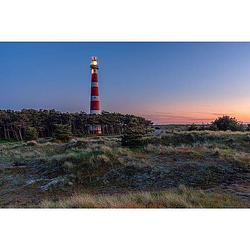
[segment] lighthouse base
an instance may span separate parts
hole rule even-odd
[[[90,134],[101,135],[102,133],[101,125],[91,125],[90,124],[89,129]]]

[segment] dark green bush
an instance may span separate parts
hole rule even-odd
[[[29,141],[30,140],[37,140],[38,138],[38,132],[36,128],[34,127],[28,127],[26,131],[25,138],[25,140]]]
[[[235,131],[243,131],[244,129],[243,124],[239,122],[236,118],[228,116],[224,116],[217,118],[213,123],[212,121],[211,130],[220,130],[224,131],[228,130]]]
[[[193,123],[194,124],[192,124],[188,127],[188,131],[191,131],[198,130],[198,126]]]
[[[137,147],[142,146],[148,143],[147,142],[147,141],[143,139],[144,138],[140,135],[130,135],[126,134],[122,136],[122,142],[121,140],[122,146],[133,147]]]
[[[135,123],[131,123],[125,128],[124,133],[122,136],[122,138],[121,142],[122,146],[133,147],[137,147],[145,145],[145,141],[143,138],[143,137],[147,132],[147,128],[144,127],[139,124],[134,122]]]
[[[55,127],[54,138],[56,138],[56,139],[61,141],[66,142],[72,137],[71,127],[70,125],[56,124]]]

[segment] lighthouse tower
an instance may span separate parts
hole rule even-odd
[[[101,114],[100,103],[99,93],[98,78],[98,64],[97,57],[93,56],[91,60],[90,68],[91,70],[91,90],[90,109],[90,114],[96,115]],[[91,133],[100,135],[102,133],[100,125],[91,125],[90,128]]]

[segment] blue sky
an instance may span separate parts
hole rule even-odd
[[[96,55],[99,60],[100,69],[99,76],[100,93],[103,110],[142,115],[158,123],[178,123],[209,122],[219,115],[226,114],[232,115],[245,122],[250,122],[250,43],[0,43],[0,109],[45,108],[53,108],[63,111],[89,111],[90,75],[89,65],[91,56]]]

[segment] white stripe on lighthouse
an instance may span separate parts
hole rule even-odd
[[[98,82],[92,82],[91,85],[91,87],[98,87]]]
[[[91,96],[91,101],[99,101],[99,96]]]
[[[101,114],[101,111],[99,110],[95,110],[91,109],[90,112],[90,114]]]

